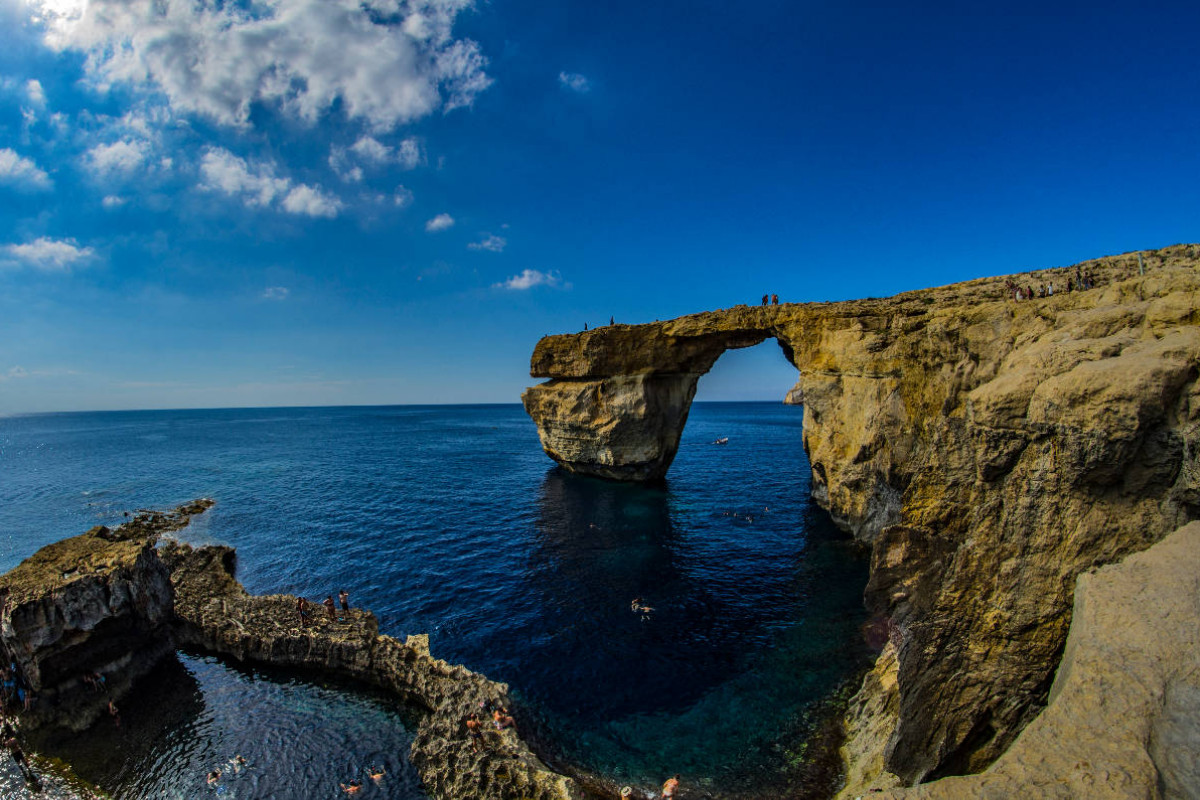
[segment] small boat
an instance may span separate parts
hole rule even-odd
[[[727,444],[729,440],[728,437],[722,437],[717,439],[712,443],[715,445],[723,445]]]

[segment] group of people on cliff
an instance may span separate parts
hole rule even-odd
[[[475,752],[480,752],[488,747],[484,737],[484,724],[480,719],[480,714],[491,717],[494,728],[498,732],[508,729],[515,729],[515,720],[506,707],[495,704],[490,701],[480,701],[480,713],[471,712],[464,721],[466,731]]]
[[[1022,285],[1011,279],[1007,279],[1005,284],[1006,292],[1012,300],[1021,300],[1052,297],[1055,292],[1055,284],[1049,281],[1044,284],[1040,284],[1035,287],[1028,284]],[[1064,283],[1065,292],[1089,290],[1096,287],[1096,281],[1094,273],[1090,270],[1083,270],[1077,265],[1074,278],[1068,275]]]
[[[773,305],[779,305],[778,294],[764,294],[762,297],[761,304],[762,306]]]
[[[322,604],[326,610],[327,617],[330,622],[346,622],[346,615],[350,611],[348,591],[343,589],[338,592],[338,602],[340,606],[342,616],[339,617],[337,608],[332,595],[327,596]],[[310,603],[302,596],[298,596],[296,605],[300,626],[305,628],[312,620],[312,613],[310,609]]]

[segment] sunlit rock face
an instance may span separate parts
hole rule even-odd
[[[875,762],[907,784],[943,775],[979,771],[992,762],[1043,707],[1066,640],[1075,580],[1081,572],[1146,548],[1200,514],[1200,276],[1200,246],[1184,245],[1143,253],[1144,275],[1136,253],[1019,275],[984,279],[882,299],[726,309],[641,326],[611,326],[579,334],[545,337],[534,350],[531,373],[551,380],[527,390],[523,398],[548,454],[570,471],[618,479],[655,480],[667,474],[697,381],[726,349],[749,346],[773,336],[800,373],[798,388],[804,402],[804,442],[813,470],[814,497],[837,522],[874,550],[867,601],[889,618],[894,663],[861,690],[891,698],[859,697],[853,707],[887,719],[849,726],[872,734],[847,743],[852,757]],[[1015,301],[1008,280],[1036,289],[1053,282],[1054,296]],[[1096,289],[1066,292],[1066,280],[1090,273]]]

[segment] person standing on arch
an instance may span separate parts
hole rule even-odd
[[[772,294],[771,297],[771,304],[773,305],[777,305],[779,304],[778,295],[776,294]]]

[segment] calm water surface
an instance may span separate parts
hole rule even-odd
[[[169,507],[202,495],[219,502],[182,534],[189,541],[227,543],[239,549],[239,577],[250,591],[305,594],[316,601],[345,587],[354,603],[373,609],[390,635],[429,631],[434,654],[511,684],[523,702],[524,724],[540,729],[566,756],[624,781],[651,787],[673,772],[717,790],[759,788],[776,780],[811,725],[811,710],[867,662],[860,632],[866,563],[809,499],[809,469],[801,444],[801,409],[773,404],[696,403],[666,488],[649,489],[566,475],[544,457],[533,424],[518,405],[55,414],[0,419],[0,569],[8,569],[44,544],[100,524],[119,524],[126,510]],[[302,796],[323,797],[365,759],[388,760],[391,798],[421,796],[404,762],[410,740],[403,720],[387,702],[337,689],[315,689],[278,676],[247,675],[211,659],[183,656],[171,674],[188,685],[189,708],[145,746],[124,734],[107,739],[110,757],[85,759],[94,773],[121,798],[190,796],[190,782],[247,742],[272,741],[281,766],[269,769],[256,755],[255,771],[238,778],[238,797],[272,797],[271,785],[305,786]],[[362,704],[348,727],[331,697]],[[323,743],[302,744],[289,739],[288,730],[311,730]],[[628,609],[635,596],[656,609],[646,621]]]

